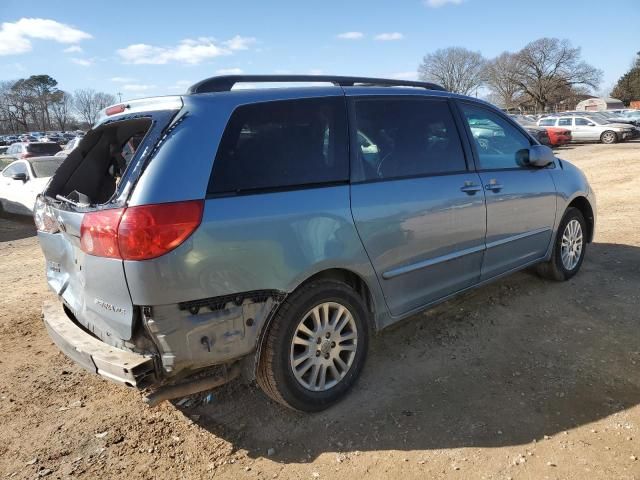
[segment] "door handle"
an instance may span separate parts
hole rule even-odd
[[[492,180],[487,184],[485,185],[485,189],[497,192],[504,188],[503,185],[494,180]]]
[[[470,195],[472,195],[482,190],[482,186],[468,182],[465,185],[460,188],[461,191],[466,193]]]

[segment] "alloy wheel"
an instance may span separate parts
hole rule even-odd
[[[292,341],[290,351],[290,366],[295,378],[302,387],[315,392],[322,392],[330,389],[339,383],[345,376],[351,367],[355,358],[358,342],[358,331],[353,315],[345,306],[335,302],[325,302],[314,307],[304,315],[296,328]]]
[[[582,253],[583,245],[583,234],[580,222],[574,218],[566,226],[562,236],[561,245],[561,259],[564,267],[571,272],[578,264]]]

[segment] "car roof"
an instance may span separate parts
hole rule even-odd
[[[431,90],[445,91],[443,87],[434,83],[421,81],[381,78],[331,75],[306,75],[284,74],[282,75],[230,75],[216,76],[204,79],[190,86],[187,91],[189,95],[193,94],[231,91],[234,86],[239,83],[261,84],[272,83],[327,83],[341,87],[350,87],[358,85],[377,86],[408,86]]]

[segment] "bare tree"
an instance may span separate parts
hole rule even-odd
[[[28,131],[30,126],[37,122],[37,114],[35,119],[33,118],[35,109],[31,90],[24,79],[19,79],[11,84],[6,94],[6,105],[8,113],[14,126],[15,131]]]
[[[569,89],[584,87],[597,88],[602,78],[602,72],[596,68],[581,60],[580,48],[573,48],[568,40],[562,40],[555,38],[542,38],[528,44],[519,52],[515,54],[516,61],[514,75],[514,79],[524,93],[535,103],[538,108],[543,109],[554,103],[559,94],[563,94]]]
[[[494,59],[488,61],[485,70],[485,81],[491,92],[490,97],[493,103],[497,104],[503,108],[509,109],[518,107],[520,103],[522,94],[522,90],[516,76],[518,62],[516,54],[505,52]]]
[[[65,131],[69,122],[73,120],[72,116],[73,104],[73,98],[71,94],[63,91],[58,91],[54,97],[50,107],[51,114],[57,126],[60,130]]]
[[[475,52],[459,47],[451,47],[444,49],[439,49],[432,53],[425,55],[422,62],[418,68],[419,77],[423,80],[437,83],[441,85],[447,90],[456,93],[468,95],[483,84],[485,60],[479,52]]]
[[[74,96],[74,105],[75,109],[81,118],[91,126],[96,122],[99,112],[106,107],[117,102],[114,95],[102,92],[97,92],[91,89],[80,89],[75,91]]]

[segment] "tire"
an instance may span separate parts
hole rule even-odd
[[[368,347],[369,328],[366,309],[362,299],[353,289],[344,283],[333,280],[317,280],[305,285],[290,295],[280,307],[268,327],[259,359],[256,377],[258,385],[272,399],[291,409],[306,412],[314,412],[324,410],[338,401],[349,391],[359,376],[365,363]],[[324,306],[326,304],[329,322],[322,322]],[[324,373],[325,384],[321,389],[322,369]],[[317,306],[319,317],[314,318],[314,311]],[[339,330],[331,330],[331,323],[335,327],[343,327]],[[349,337],[355,331],[355,338],[343,339]],[[315,379],[313,375],[314,368],[317,372]],[[345,310],[340,315],[340,306]],[[308,342],[303,345],[298,342]]]
[[[617,143],[618,139],[617,135],[615,132],[611,131],[606,131],[601,134],[601,135],[600,139],[603,144],[612,144]]]
[[[573,207],[567,209],[559,226],[554,243],[552,255],[550,260],[536,266],[537,273],[544,278],[557,281],[564,281],[568,280],[578,273],[584,260],[586,252],[586,222],[581,211]],[[575,227],[574,220],[579,226],[579,231],[581,242],[579,254],[574,256],[568,255],[563,261],[563,243],[571,243],[564,240],[566,237],[571,237],[568,228],[570,224]]]

